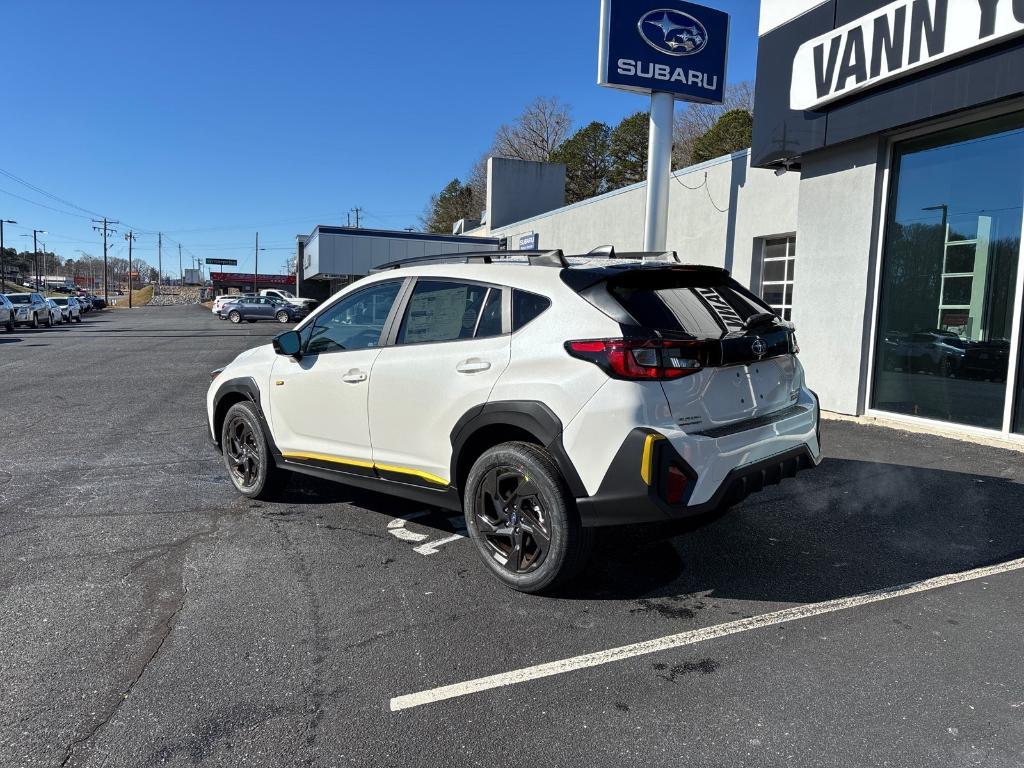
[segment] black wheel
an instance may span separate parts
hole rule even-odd
[[[240,402],[232,406],[227,412],[221,431],[221,442],[224,459],[230,478],[238,491],[249,498],[260,499],[271,499],[285,484],[285,474],[274,465],[254,405],[248,402]]]
[[[45,327],[50,328],[54,327],[53,326],[53,319],[51,314],[47,313],[47,317],[45,325]]]
[[[591,549],[593,532],[581,527],[572,497],[556,465],[548,453],[538,446],[512,441],[489,449],[473,465],[466,482],[464,504],[467,527],[486,567],[505,584],[515,590],[530,593],[542,592],[570,579],[578,573]]]
[[[82,321],[82,317],[80,313],[79,315],[74,318],[74,322],[79,323],[83,322]]]
[[[31,326],[33,329],[37,329],[40,327],[39,324],[38,313],[33,313],[32,317]]]
[[[287,312],[281,309],[275,316],[276,320],[280,323],[286,323],[290,320],[289,316]]]
[[[8,333],[13,333],[15,330],[15,324],[13,320],[13,315],[12,318],[8,320],[5,324],[5,328]]]
[[[234,324],[239,324],[242,318],[238,311],[231,311],[228,316],[228,319]]]

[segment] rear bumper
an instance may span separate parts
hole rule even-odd
[[[716,438],[698,435],[668,435],[652,429],[637,428],[631,431],[616,454],[596,494],[575,500],[585,528],[683,520],[704,515],[722,507],[737,503],[753,493],[818,465],[821,459],[817,404],[813,406],[785,421],[793,423],[788,435],[781,435],[783,422],[759,425],[747,431]],[[674,464],[689,480],[677,504],[666,501],[668,470]],[[774,432],[773,439],[765,439],[765,432]]]

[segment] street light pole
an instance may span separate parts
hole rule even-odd
[[[132,309],[132,246],[133,242],[136,238],[133,232],[131,230],[124,235],[124,236],[128,243],[128,272],[127,276],[128,280],[128,299],[129,309]]]
[[[4,223],[16,224],[17,222],[13,220],[8,220],[0,219],[0,285],[6,284],[5,283],[7,275],[5,258],[4,235]]]

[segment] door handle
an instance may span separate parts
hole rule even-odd
[[[365,372],[357,369],[352,369],[342,376],[343,382],[352,384],[359,383],[366,381],[368,377]]]
[[[482,372],[487,370],[492,366],[489,362],[476,358],[471,358],[458,363],[456,370],[459,372],[468,374]]]

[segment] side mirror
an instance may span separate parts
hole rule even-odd
[[[287,331],[274,338],[272,342],[276,353],[280,355],[295,357],[301,357],[301,339],[300,334],[296,331]]]

